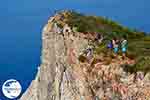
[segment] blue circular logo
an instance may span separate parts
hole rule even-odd
[[[2,87],[2,91],[4,95],[5,96],[10,99],[12,99],[17,98],[20,94],[22,90],[22,88],[20,84],[17,80],[13,79],[10,79],[5,82],[4,83]]]

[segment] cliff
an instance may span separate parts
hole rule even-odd
[[[96,53],[93,50],[92,56],[88,57],[82,55],[84,50],[91,44],[97,49],[97,45],[95,42],[95,37],[93,32],[93,34],[81,32],[78,31],[74,28],[69,27],[67,21],[61,20],[63,14],[65,17],[66,11],[61,14],[57,14],[49,19],[47,25],[43,28],[42,39],[42,58],[41,56],[42,63],[38,71],[36,78],[32,82],[30,86],[24,94],[22,95],[21,100],[135,100],[139,99],[141,100],[145,100],[150,98],[150,74],[148,73],[144,74],[143,72],[139,71],[135,73],[130,73],[124,70],[127,65],[133,65],[137,62],[135,60],[128,57],[126,59],[122,59],[122,56],[116,56],[111,58],[107,55],[103,55],[106,53]],[[102,42],[98,43],[101,44]]]

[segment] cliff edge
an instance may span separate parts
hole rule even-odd
[[[84,50],[91,44],[93,48],[97,48],[102,42],[104,38],[103,36],[100,37],[98,42],[94,42],[97,41],[96,33],[77,31],[76,27],[72,27],[65,18],[69,16],[68,12],[64,11],[50,18],[48,22],[43,29],[42,38],[42,58],[41,56],[42,63],[39,68],[36,78],[32,82],[26,92],[22,95],[21,100],[148,100],[150,97],[150,73],[143,74],[145,73],[141,71],[137,71],[136,73],[131,73],[124,70],[127,65],[133,65],[137,62],[134,58],[126,57],[124,60],[121,55],[110,57],[104,53],[95,53],[95,50],[90,56],[83,54]],[[101,26],[101,29],[107,29],[109,33],[111,29],[106,26],[104,27]]]

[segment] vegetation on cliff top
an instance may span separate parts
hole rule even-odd
[[[136,64],[133,66],[127,66],[126,69],[130,72],[143,71],[145,72],[150,71],[150,36],[146,35],[146,33],[145,32],[141,32],[134,29],[130,29],[119,24],[120,23],[115,22],[108,18],[96,16],[86,16],[80,13],[78,13],[74,11],[68,11],[64,12],[61,12],[59,13],[64,15],[64,19],[63,19],[68,25],[72,27],[76,27],[78,32],[97,32],[101,33],[105,37],[104,42],[105,43],[100,44],[98,48],[97,47],[97,52],[105,52],[106,50],[106,43],[111,39],[114,37],[121,38],[124,36],[126,36],[128,40],[128,56],[135,59],[136,60]]]

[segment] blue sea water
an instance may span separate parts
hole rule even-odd
[[[122,24],[131,28],[136,28],[142,31],[150,32],[150,25],[149,21],[150,15],[149,11],[150,9],[150,5],[149,7],[150,1],[148,0],[60,0],[5,0],[1,0],[0,5],[0,88],[1,88],[3,83],[7,80],[12,78],[17,80],[21,83],[23,90],[22,94],[26,90],[30,83],[32,79],[34,79],[37,71],[37,67],[40,65],[41,47],[42,42],[41,39],[41,34],[42,28],[47,21],[49,16],[51,16],[54,12],[54,10],[69,9],[74,9],[77,11],[82,12],[86,14],[92,15],[105,16],[110,18]],[[8,100],[2,93],[1,89],[0,90],[0,100]]]

